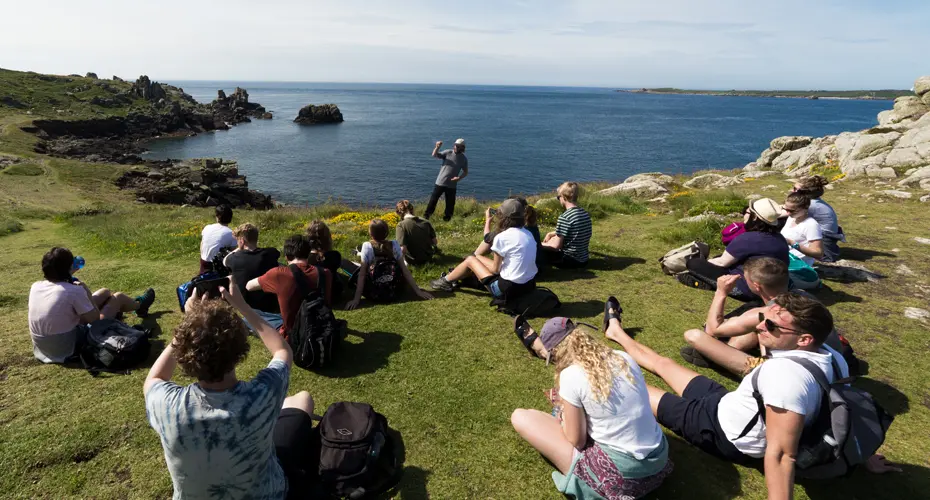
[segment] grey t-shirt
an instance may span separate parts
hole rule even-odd
[[[458,176],[461,170],[468,168],[468,161],[464,153],[455,153],[452,149],[441,151],[438,155],[442,160],[442,166],[436,181],[436,185],[451,188],[455,188],[458,181],[451,181],[452,178]]]

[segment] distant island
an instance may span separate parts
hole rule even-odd
[[[840,99],[863,100],[893,100],[899,97],[913,95],[912,91],[891,89],[879,90],[859,90],[837,91],[814,90],[800,91],[788,91],[772,90],[768,91],[750,90],[689,90],[673,88],[643,88],[641,89],[620,89],[615,92],[633,93],[660,94],[697,95],[748,97],[795,98],[816,99]]]

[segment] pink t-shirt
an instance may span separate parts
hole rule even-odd
[[[80,316],[95,308],[83,286],[62,282],[52,282],[45,280],[33,284],[30,291],[28,306],[29,310],[28,319],[36,357],[42,362],[62,362],[73,353],[75,340],[74,329],[81,323]]]

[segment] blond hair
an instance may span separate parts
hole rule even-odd
[[[569,181],[562,184],[557,188],[557,194],[566,201],[573,203],[577,202],[577,198],[580,193],[580,189],[577,183]]]
[[[622,375],[631,385],[636,383],[626,359],[616,354],[612,349],[596,340],[582,328],[577,327],[561,342],[554,349],[552,353],[556,360],[555,369],[555,381],[557,387],[561,372],[573,364],[580,366],[586,374],[595,401],[600,402],[606,401],[611,391],[615,378]]]
[[[248,243],[256,244],[259,236],[259,229],[254,225],[248,222],[240,225],[232,231],[235,238],[244,238]]]
[[[408,214],[414,214],[414,210],[413,206],[409,200],[403,200],[396,203],[395,212],[398,216],[402,217]]]

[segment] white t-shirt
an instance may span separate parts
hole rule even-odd
[[[216,256],[220,249],[227,248],[237,248],[237,241],[232,232],[228,227],[218,223],[206,225],[202,231],[202,237],[200,251],[200,255],[202,260],[209,262]]]
[[[620,351],[613,351],[626,360],[635,383],[631,384],[625,376],[620,375],[615,378],[609,396],[605,402],[595,402],[586,373],[580,365],[572,365],[562,371],[559,376],[559,395],[562,400],[576,407],[583,408],[586,415],[588,433],[595,442],[632,456],[637,459],[644,459],[661,445],[663,433],[651,411],[647,388],[641,369],[627,353]]]
[[[370,242],[364,242],[359,255],[363,263],[371,264],[375,262],[375,253],[373,247]],[[403,253],[400,245],[395,240],[391,240],[393,253],[395,260],[399,261],[403,259]]]
[[[823,239],[823,235],[821,225],[813,218],[809,216],[799,223],[793,218],[789,218],[781,233],[786,239],[790,239],[797,243],[802,247],[807,247],[812,241],[818,241]],[[791,248],[790,252],[810,265],[814,263],[815,259],[804,254],[797,249]]]
[[[518,284],[527,283],[535,277],[538,271],[535,261],[536,261],[537,244],[531,233],[524,228],[509,228],[495,236],[490,249],[503,257],[499,274],[502,279]]]
[[[804,416],[805,425],[809,425],[816,417],[822,401],[822,391],[813,376],[801,365],[791,360],[778,358],[792,357],[808,359],[822,369],[830,381],[836,380],[831,362],[833,357],[830,350],[821,349],[817,352],[796,350],[784,351],[770,351],[772,357],[744,377],[738,388],[724,396],[719,402],[717,416],[721,429],[739,451],[751,457],[760,458],[764,456],[766,446],[765,425],[760,418],[756,425],[742,438],[737,439],[744,428],[758,413],[758,405],[753,397],[752,376],[757,370],[761,370],[758,381],[759,390],[766,405],[781,408]],[[842,379],[848,375],[848,368],[840,355],[836,355]]]
[[[82,286],[64,282],[52,282],[45,280],[34,283],[30,290],[28,305],[28,319],[35,357],[45,363],[60,363],[73,354],[76,340],[75,327],[81,324],[80,316],[93,310],[95,306]]]

